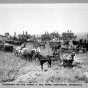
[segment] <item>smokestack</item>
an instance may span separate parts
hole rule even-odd
[[[26,30],[26,35],[27,37],[28,33]]]
[[[23,30],[23,34],[24,36],[24,32]]]
[[[14,32],[14,36],[16,36],[16,32]]]

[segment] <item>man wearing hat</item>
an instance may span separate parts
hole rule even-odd
[[[74,61],[75,52],[73,51],[71,55],[71,59]]]

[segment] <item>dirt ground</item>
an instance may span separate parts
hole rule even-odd
[[[46,62],[44,65],[44,69],[42,72],[40,65],[38,61],[29,62],[19,57],[17,57],[12,53],[0,51],[0,81],[3,85],[3,83],[9,84],[7,83],[13,84],[22,84],[26,83],[30,84],[28,83],[39,84],[48,84],[46,83],[52,84],[56,84],[54,83],[58,84],[58,83],[60,84],[64,83],[67,84],[76,83],[80,84],[84,83],[88,83],[88,67],[87,69],[88,65],[88,53],[86,54],[82,54],[76,55],[75,59],[79,62],[81,63],[81,64],[72,68],[67,68],[69,67],[64,68],[63,66],[60,66],[59,61],[53,62],[52,63],[52,67],[50,68],[49,69]],[[70,87],[66,87],[68,88],[74,88],[74,86],[72,87],[72,86]],[[53,87],[52,88],[55,86],[48,86],[49,87],[48,88],[51,87],[49,88]],[[78,87],[76,88],[83,88],[80,86]],[[4,86],[1,88],[5,88],[5,84]],[[63,88],[66,88],[65,86],[64,85]],[[61,87],[62,88],[61,84],[59,88]],[[46,87],[44,88],[47,88],[47,85]],[[85,88],[87,87],[82,87]],[[18,85],[20,86],[22,85]],[[17,88],[16,86],[15,88]],[[25,88],[27,88],[26,86]]]

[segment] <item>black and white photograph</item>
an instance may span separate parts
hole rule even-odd
[[[88,82],[88,4],[86,3],[1,3],[0,6],[0,88],[87,88]]]

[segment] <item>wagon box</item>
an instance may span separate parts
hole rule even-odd
[[[3,48],[4,44],[1,40],[0,43],[0,48]]]
[[[11,51],[12,53],[13,49],[13,45],[6,43],[4,45],[4,50],[7,51]]]

